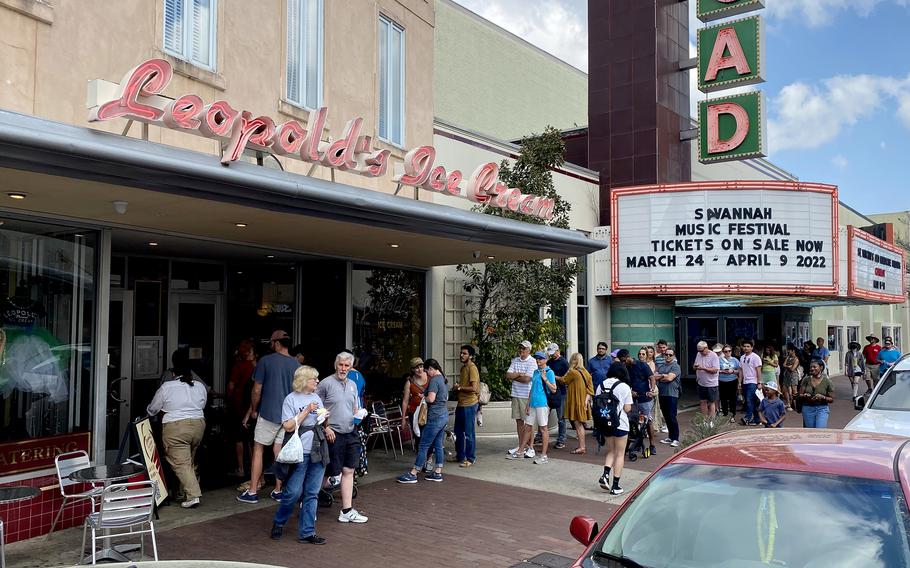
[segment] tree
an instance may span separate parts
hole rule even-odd
[[[465,277],[466,304],[474,316],[471,326],[472,342],[477,348],[476,362],[495,399],[508,399],[511,384],[504,377],[519,342],[527,339],[538,349],[551,340],[565,346],[565,329],[556,316],[564,309],[579,269],[576,262],[568,259],[553,259],[549,261],[496,261],[481,265],[459,265],[458,269]],[[483,213],[562,228],[569,228],[570,204],[557,193],[553,184],[552,169],[563,165],[565,148],[559,131],[548,126],[543,133],[524,138],[521,142],[521,153],[513,165],[503,160],[500,169],[500,180],[508,186],[520,188],[524,193],[547,197],[554,200],[554,215],[547,221],[496,208],[478,207]]]

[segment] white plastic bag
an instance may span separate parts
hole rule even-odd
[[[282,463],[286,463],[293,464],[300,463],[304,460],[304,455],[299,433],[300,424],[294,435],[283,445],[275,461]]]

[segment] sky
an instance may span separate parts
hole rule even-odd
[[[766,9],[755,12],[765,19],[765,83],[756,87],[718,92],[714,97],[757,88],[765,93],[768,116],[769,160],[805,181],[838,184],[841,201],[865,214],[910,210],[910,32],[910,0],[766,0]],[[583,71],[587,71],[587,0],[454,0],[460,4]],[[694,0],[690,0],[690,49],[695,56],[695,31],[704,25],[694,17]],[[695,88],[695,72],[690,70],[693,117],[697,101],[706,97]]]

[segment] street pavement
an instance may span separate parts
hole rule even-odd
[[[186,511],[174,506],[163,507],[157,527],[159,558],[245,561],[291,567],[306,566],[382,565],[463,567],[476,566],[510,566],[551,552],[549,560],[565,564],[583,550],[570,536],[567,528],[572,517],[581,514],[603,521],[647,475],[672,455],[670,447],[659,443],[657,456],[627,464],[621,481],[627,495],[613,497],[595,483],[602,471],[604,453],[597,454],[595,443],[588,434],[586,456],[569,454],[577,444],[572,430],[566,449],[549,451],[550,463],[539,466],[529,459],[505,460],[506,450],[515,445],[515,437],[480,439],[477,465],[468,469],[446,464],[444,483],[421,481],[415,485],[398,485],[393,478],[410,466],[414,455],[407,446],[405,456],[386,454],[380,449],[370,453],[370,474],[360,480],[356,507],[371,518],[364,526],[337,523],[338,505],[319,509],[317,531],[329,541],[321,547],[296,542],[296,518],[285,527],[284,537],[276,543],[268,535],[276,505],[263,489],[258,506],[237,503],[233,487],[204,493],[200,508]],[[47,543],[41,538],[7,545],[7,562],[10,567],[67,566],[79,562],[80,528],[56,532]],[[842,428],[855,414],[849,396],[849,383],[845,377],[834,377],[839,396],[832,408],[829,427]],[[683,431],[694,416],[698,406],[685,399],[680,417]],[[801,427],[800,415],[793,413],[785,421],[788,427]]]

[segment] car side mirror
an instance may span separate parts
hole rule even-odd
[[[866,400],[864,396],[858,396],[854,401],[854,406],[855,410],[860,411],[861,409],[862,411],[865,406]]]
[[[587,546],[595,540],[599,532],[599,528],[597,522],[592,518],[584,516],[575,516],[570,523],[570,534],[582,545]]]

